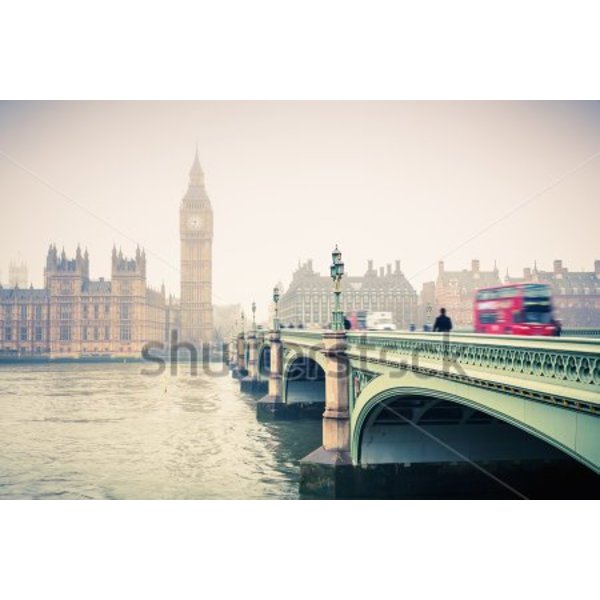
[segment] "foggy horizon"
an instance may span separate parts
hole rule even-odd
[[[570,271],[591,271],[600,254],[595,238],[599,211],[600,167],[600,102],[388,102],[203,101],[191,102],[0,102],[0,188],[2,197],[1,282],[7,284],[9,262],[19,256],[27,263],[30,283],[41,288],[48,244],[53,243],[73,257],[78,243],[90,252],[90,277],[109,279],[113,243],[131,258],[138,244],[147,250],[149,286],[179,296],[179,209],[197,144],[214,215],[213,303],[242,305],[248,314],[251,301],[257,301],[259,319],[265,319],[273,285],[282,280],[286,289],[298,262],[312,258],[315,270],[327,275],[332,248],[338,243],[349,275],[363,275],[371,258],[377,268],[400,259],[402,270],[418,293],[425,281],[435,280],[440,259],[448,270],[470,269],[471,259],[479,259],[482,270],[492,270],[495,259],[502,278],[507,268],[514,277],[536,261],[539,270],[552,270],[552,261],[559,258]]]

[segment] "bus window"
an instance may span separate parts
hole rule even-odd
[[[495,312],[489,312],[485,313],[481,313],[480,318],[480,322],[483,324],[492,324],[496,323],[497,319],[497,316]]]
[[[546,310],[546,311],[528,309],[525,310],[524,321],[525,323],[529,323],[550,324],[552,320],[551,312]]]

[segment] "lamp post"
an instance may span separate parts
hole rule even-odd
[[[279,329],[278,308],[278,304],[280,297],[280,291],[278,287],[274,287],[273,292],[274,312],[273,325],[273,329],[277,332]]]
[[[245,333],[245,317],[244,312],[242,309],[241,316],[241,332],[243,336]]]
[[[254,300],[252,303],[251,309],[252,307],[252,330],[255,331],[256,331],[256,323],[255,318],[256,308],[256,304]]]
[[[334,309],[332,317],[332,331],[344,331],[344,326],[343,315],[340,304],[341,286],[341,281],[344,274],[344,264],[342,261],[342,255],[337,246],[337,244],[332,253],[332,263],[330,267],[330,271],[331,277],[334,282]]]
[[[234,368],[237,362],[238,340],[238,322],[237,319],[232,327],[231,344],[231,362]]]

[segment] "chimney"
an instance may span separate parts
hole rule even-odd
[[[399,274],[401,270],[400,267],[400,260],[396,260],[395,263],[395,273],[398,274]]]
[[[594,270],[596,275],[599,276],[600,276],[600,260],[595,260],[594,265]]]
[[[523,269],[523,275],[524,279],[528,280],[531,279],[531,274],[532,276],[531,270],[532,269],[528,267]]]
[[[479,272],[480,268],[480,264],[479,260],[475,259],[471,261],[471,269],[473,273]]]
[[[439,261],[438,264],[438,274],[440,274],[444,273],[444,263],[443,261]]]
[[[382,277],[384,276],[384,271],[385,273],[384,267],[380,267],[379,270],[379,276]]]
[[[387,274],[389,277],[392,273],[392,266],[391,264],[387,264]]]
[[[553,265],[553,270],[555,274],[563,273],[563,269],[562,260],[554,260]]]
[[[313,270],[313,261],[314,260],[310,259],[307,261],[308,267],[308,271],[312,272]]]
[[[368,271],[369,273],[373,271],[373,260],[368,260]]]

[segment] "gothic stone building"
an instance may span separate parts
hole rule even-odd
[[[168,329],[164,287],[160,292],[150,289],[146,284],[146,259],[144,250],[137,249],[135,259],[127,259],[113,247],[111,281],[91,280],[89,276],[89,255],[78,247],[74,259],[68,259],[64,251],[59,255],[55,245],[50,245],[44,275],[45,287],[41,289],[0,289],[0,348],[3,355],[21,356],[45,354],[55,358],[114,357],[139,357],[144,343],[148,341],[164,341]]]
[[[212,274],[213,211],[205,187],[204,176],[196,150],[195,158],[190,171],[188,189],[181,203],[180,215],[181,270],[180,331],[180,340],[196,344],[211,342],[213,337]]]
[[[114,357],[139,357],[144,343],[153,341],[169,343],[172,330],[179,330],[179,340],[197,343],[210,341],[213,335],[212,268],[213,215],[211,205],[205,189],[204,178],[197,151],[189,175],[189,185],[180,207],[181,273],[181,299],[165,298],[164,286],[158,291],[148,288],[146,280],[146,256],[143,250],[137,249],[135,258],[129,260],[113,247],[111,280],[91,280],[89,276],[89,255],[78,247],[75,258],[68,259],[64,251],[59,256],[55,244],[50,247],[45,268],[43,289],[23,289],[16,284],[5,290],[0,285],[0,356],[48,355],[57,358]]]
[[[417,294],[400,269],[400,261],[396,261],[394,271],[391,264],[377,270],[373,268],[373,261],[369,261],[366,273],[362,276],[345,276],[342,280],[342,292],[341,296],[342,308],[345,314],[356,310],[387,311],[392,312],[395,324],[400,328],[407,328],[416,320]],[[306,327],[315,326],[325,326],[331,322],[333,306],[332,281],[329,276],[323,276],[313,270],[313,264],[311,260],[299,266],[293,274],[291,284],[281,298],[279,306],[279,319],[282,324],[302,325]]]

